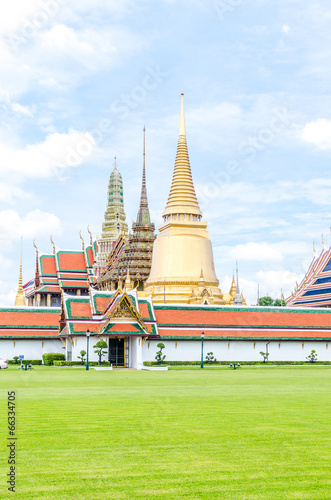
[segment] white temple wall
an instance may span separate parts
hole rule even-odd
[[[204,340],[203,353],[204,361],[208,352],[213,352],[214,357],[218,360],[223,361],[263,361],[260,351],[266,352],[266,341],[240,341]],[[314,348],[317,353],[319,361],[331,361],[331,341],[330,348],[328,342],[316,341],[299,341],[271,341],[268,345],[269,361],[306,361],[306,358]],[[155,356],[158,349],[157,344],[162,341],[165,345],[163,352],[166,356],[165,361],[201,361],[201,340],[180,340],[176,342],[175,340],[153,340],[146,341],[143,347],[143,361],[155,361]]]
[[[72,361],[79,361],[81,360],[77,357],[80,356],[80,351],[83,350],[87,352],[87,340],[86,336],[82,337],[76,337],[72,338],[74,346],[72,346],[69,339],[67,339],[67,349],[70,348],[71,346],[71,351]],[[93,345],[94,345],[98,342],[99,338],[93,337],[89,337],[89,361],[98,361],[98,355],[94,351]],[[108,361],[108,349],[107,354],[101,359],[104,361]],[[69,342],[70,347],[68,345]],[[86,359],[86,354],[85,357]]]
[[[60,339],[48,339],[44,340],[36,339],[21,339],[9,340],[3,339],[0,343],[0,358],[10,360],[15,356],[24,355],[24,359],[33,360],[38,360],[42,359],[42,355],[46,353],[60,353],[65,354],[64,345]]]

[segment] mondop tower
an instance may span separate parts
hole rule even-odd
[[[206,222],[202,222],[202,214],[197,199],[193,182],[186,140],[183,93],[182,92],[179,138],[171,188],[168,200],[163,215],[163,223],[159,227],[159,233],[153,247],[152,264],[150,275],[146,283],[146,292],[151,293],[154,302],[206,304],[221,304],[225,303],[214,268],[213,253]]]

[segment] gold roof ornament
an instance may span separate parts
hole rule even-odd
[[[90,236],[90,244],[92,247],[93,243],[93,239],[92,234],[90,230],[89,225],[87,226],[87,230]]]
[[[53,246],[53,253],[55,254],[56,251],[55,244],[52,238],[52,234],[50,237],[50,240]]]
[[[184,106],[184,92],[181,95],[181,110],[180,117],[179,136],[175,164],[170,192],[163,216],[182,214],[202,216],[197,199],[193,182],[187,146],[185,125]]]
[[[23,239],[21,236],[21,243],[20,262],[20,268],[19,277],[18,288],[15,301],[15,306],[26,306],[25,295],[24,297],[22,278],[22,243]]]
[[[81,233],[81,231],[79,231],[79,235],[82,242],[82,249],[84,252],[85,247],[85,243]]]
[[[130,272],[129,268],[128,268],[126,277],[124,290],[125,292],[131,289],[131,287]]]

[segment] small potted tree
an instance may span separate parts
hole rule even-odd
[[[166,356],[167,355],[163,355],[162,351],[165,347],[164,343],[161,343],[161,342],[157,344],[157,346],[159,349],[159,350],[156,354],[155,359],[157,360],[157,364],[160,365],[164,360]]]

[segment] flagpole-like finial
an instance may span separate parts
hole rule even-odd
[[[21,237],[21,241],[20,260],[20,266],[19,277],[18,288],[16,297],[15,302],[15,306],[26,306],[25,298],[23,290],[22,270],[22,253],[23,237]]]
[[[184,94],[182,91],[181,96],[181,106],[180,121],[179,136],[186,136],[185,120],[184,105]]]

